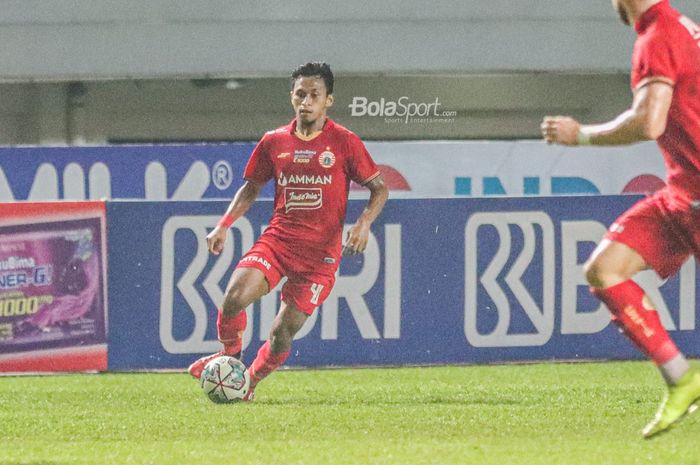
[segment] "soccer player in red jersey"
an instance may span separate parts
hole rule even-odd
[[[540,128],[546,142],[568,145],[616,145],[656,139],[664,158],[667,174],[667,186],[651,196],[638,202],[615,221],[584,266],[585,273],[593,294],[602,300],[612,313],[612,319],[643,352],[656,363],[668,385],[668,392],[655,417],[643,430],[644,437],[651,437],[667,429],[686,414],[693,411],[700,396],[700,372],[691,368],[662,325],[654,305],[648,296],[631,278],[640,271],[651,267],[664,279],[674,274],[691,255],[700,258],[700,27],[672,7],[667,0],[612,0],[624,24],[633,25],[638,34],[632,57],[631,85],[633,93],[632,107],[609,123],[597,125],[582,125],[573,118],[561,116],[545,117]]]
[[[291,103],[296,115],[293,121],[264,135],[253,151],[244,172],[245,183],[237,192],[220,222],[206,238],[211,253],[218,255],[223,250],[228,228],[249,209],[256,199],[263,185],[270,180],[275,180],[274,212],[268,227],[254,245],[241,259],[232,274],[217,320],[218,339],[223,343],[223,351],[195,361],[187,371],[198,379],[206,363],[216,356],[224,354],[240,357],[243,331],[247,325],[245,307],[274,289],[283,276],[288,279],[282,288],[281,307],[273,323],[269,339],[260,349],[250,367],[251,387],[247,400],[252,400],[255,386],[288,358],[293,338],[315,308],[323,303],[333,287],[341,256],[360,254],[366,249],[371,225],[384,207],[388,194],[382,175],[361,141],[355,134],[327,117],[327,109],[332,106],[334,77],[328,63],[311,62],[299,67],[292,72]],[[370,196],[366,207],[355,224],[349,229],[344,244],[342,238],[350,181],[354,181],[370,189]]]

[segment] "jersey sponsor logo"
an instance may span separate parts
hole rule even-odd
[[[278,185],[284,187],[289,184],[306,185],[327,185],[332,184],[332,175],[293,175],[285,176],[283,172],[281,172],[277,181]]]
[[[286,158],[290,156],[290,153],[288,152],[282,152],[276,156],[276,158],[281,159],[282,159]]]
[[[285,200],[285,212],[288,212],[292,210],[310,210],[322,208],[322,192],[321,188],[285,188],[284,192]]]
[[[294,163],[309,163],[311,159],[315,156],[317,152],[313,150],[294,150]]]
[[[262,265],[268,270],[270,270],[271,266],[271,264],[267,260],[262,257],[258,256],[247,256],[242,258],[240,261],[243,262],[251,262],[258,263]]]
[[[334,154],[330,150],[327,146],[326,150],[320,154],[319,159],[319,163],[322,167],[326,168],[330,168],[335,164],[336,158]]]

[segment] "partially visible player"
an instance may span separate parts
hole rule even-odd
[[[545,117],[541,127],[546,142],[570,145],[616,145],[656,139],[663,155],[667,172],[667,186],[653,195],[637,203],[614,222],[584,267],[592,293],[604,302],[611,311],[613,320],[640,349],[655,362],[668,385],[668,392],[655,417],[643,430],[644,437],[651,437],[665,430],[693,409],[692,405],[700,399],[700,373],[691,368],[661,323],[654,305],[646,294],[631,278],[643,269],[652,268],[664,279],[675,273],[690,256],[700,257],[700,27],[671,7],[668,0],[612,0],[613,5],[625,24],[633,24],[638,34],[632,57],[631,87],[634,93],[632,107],[607,124],[583,125],[571,117]]]
[[[247,400],[251,400],[257,384],[288,358],[293,338],[315,308],[323,303],[333,287],[341,256],[362,253],[367,245],[371,225],[384,207],[388,194],[382,175],[361,141],[356,135],[327,117],[327,110],[333,103],[334,77],[328,64],[313,62],[299,67],[292,72],[291,103],[297,117],[292,122],[265,134],[252,153],[244,173],[245,182],[235,195],[225,214],[217,226],[206,238],[210,252],[218,255],[224,247],[228,228],[254,203],[263,185],[273,179],[275,183],[274,211],[270,224],[248,253],[241,258],[232,275],[217,320],[218,339],[223,343],[223,351],[195,361],[188,370],[193,377],[199,378],[206,363],[221,353],[240,358],[242,335],[247,323],[245,308],[274,288],[284,276],[288,278],[282,289],[281,308],[273,323],[269,339],[264,343],[250,367],[251,385]],[[342,239],[348,197],[351,180],[363,185],[371,191],[368,204],[356,222],[349,230],[344,245]]]

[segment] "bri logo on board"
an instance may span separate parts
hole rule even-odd
[[[225,289],[222,285],[230,275],[232,262],[236,259],[236,251],[249,250],[266,226],[252,223],[246,216],[240,217],[227,233],[229,244],[218,256],[211,256],[206,245],[206,236],[217,223],[220,216],[169,216],[162,229],[160,290],[159,337],[163,349],[170,354],[212,353],[220,349],[220,343],[209,329],[213,326],[211,307],[224,299]],[[371,231],[360,269],[344,276],[339,270],[333,290],[324,303],[322,311],[314,312],[294,339],[317,338],[330,341],[339,339],[339,334],[347,328],[348,323],[353,324],[361,339],[399,339],[401,335],[402,307],[401,224],[385,224],[382,233],[384,239],[381,243]],[[259,318],[252,319],[253,304],[246,309],[250,323],[244,332],[243,349],[247,347],[253,338],[261,341],[266,340],[279,309],[281,284],[259,300]],[[366,294],[375,287],[379,288],[383,297],[380,305],[373,305]],[[182,262],[175,258],[184,256],[190,257]],[[344,225],[346,234],[352,225]],[[314,326],[318,328],[319,334],[313,332]],[[257,261],[258,257],[248,257]]]
[[[580,253],[584,244],[592,248],[605,233],[605,224],[586,218],[564,220],[540,210],[500,211],[476,212],[467,219],[464,232],[464,334],[468,343],[475,348],[542,347],[562,336],[599,334],[610,325],[610,314],[604,304],[596,301],[594,309],[579,295],[589,289],[582,268],[585,256]],[[653,299],[662,322],[667,330],[695,330],[695,294],[696,280],[695,261],[689,259],[678,273],[680,279],[662,294],[661,289],[667,283],[652,271],[645,271],[635,279]],[[673,315],[670,310],[673,306],[677,309]]]

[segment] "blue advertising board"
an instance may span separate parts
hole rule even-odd
[[[16,147],[0,148],[0,202],[19,200],[45,201],[49,200],[126,199],[173,200],[230,199],[242,184],[242,173],[255,143],[230,143],[224,144],[153,145],[78,147]],[[272,186],[268,186],[261,195],[270,198],[273,194]]]
[[[639,196],[597,196],[479,199],[390,200],[380,218],[374,223],[368,248],[363,256],[343,258],[334,291],[298,334],[287,364],[299,366],[334,366],[503,362],[510,361],[640,358],[635,348],[611,325],[606,308],[590,295],[580,268],[610,223]],[[183,368],[202,354],[219,350],[215,329],[216,310],[233,267],[260,234],[273,211],[271,201],[258,202],[232,227],[225,251],[218,257],[208,255],[204,236],[215,225],[228,203],[219,201],[181,202],[118,201],[107,204],[109,257],[109,369],[114,370]],[[692,355],[700,355],[700,339],[695,322],[695,297],[697,290],[694,261],[688,262],[678,276],[663,282],[650,272],[640,278],[681,349]],[[243,360],[249,363],[268,334],[280,300],[277,289],[251,307]],[[347,224],[353,223],[367,202],[353,199],[348,209]]]

